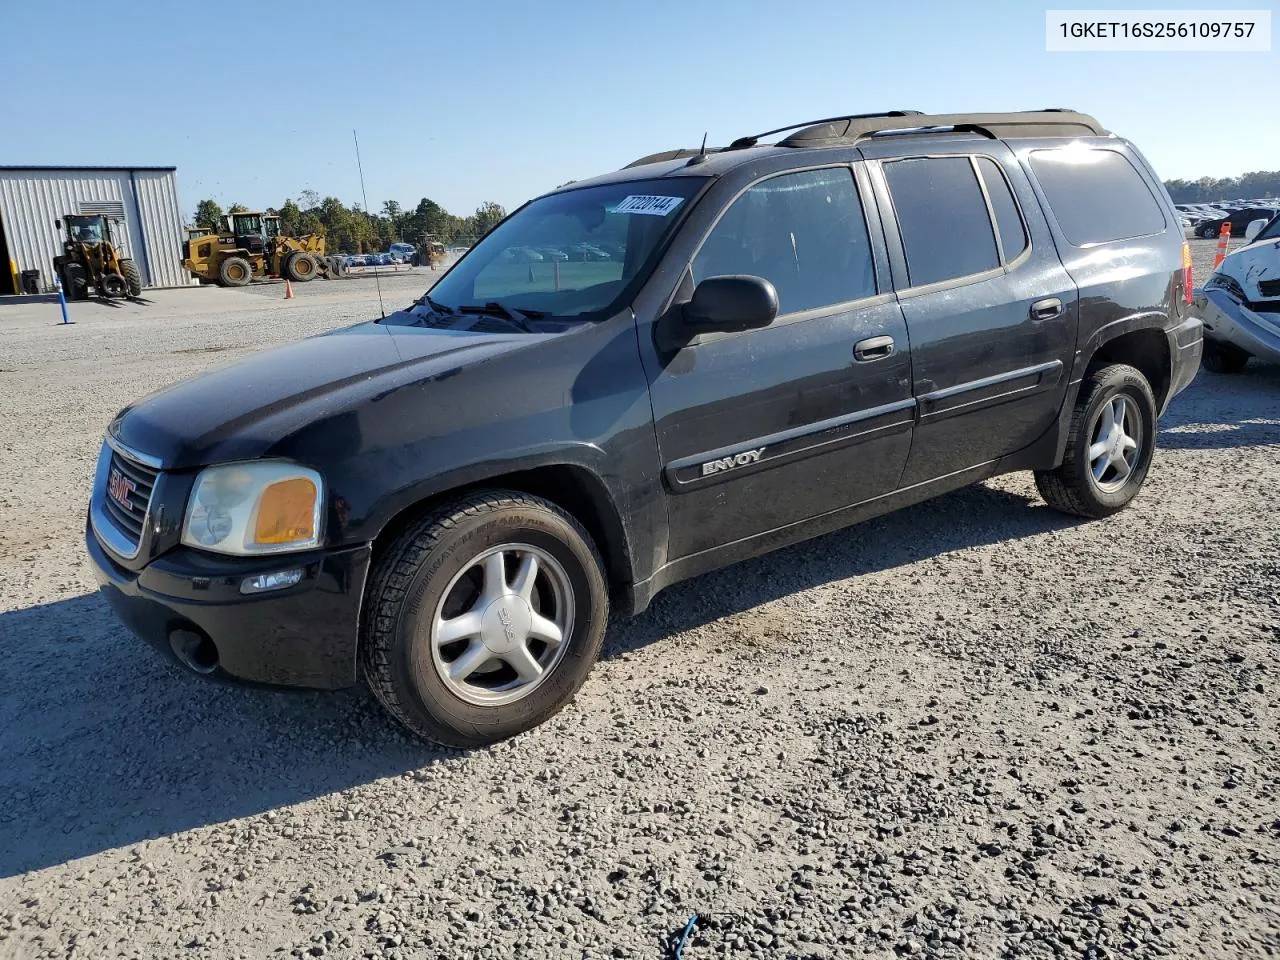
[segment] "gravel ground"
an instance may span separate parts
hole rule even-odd
[[[156,292],[147,305],[76,306],[76,325],[55,330],[56,307],[0,307],[0,850],[0,957],[662,957],[665,937],[701,913],[685,957],[1254,957],[1280,954],[1279,581],[1274,481],[1280,474],[1280,369],[1254,364],[1235,378],[1202,374],[1166,415],[1148,487],[1130,509],[1104,522],[1078,522],[1047,510],[1026,474],[1006,477],[667,590],[641,618],[612,625],[603,659],[574,704],[545,727],[490,749],[452,754],[406,741],[361,690],[338,694],[282,693],[210,685],[179,671],[126,634],[96,597],[80,539],[91,468],[108,417],[138,394],[277,343],[370,316],[367,282],[304,286],[295,301],[263,303],[271,288]],[[402,276],[383,285],[402,302],[422,279]]]

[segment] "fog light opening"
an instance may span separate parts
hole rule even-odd
[[[240,585],[240,593],[245,594],[259,593],[288,588],[294,586],[300,582],[304,572],[302,568],[294,568],[245,578]]]
[[[170,644],[175,654],[182,663],[194,671],[203,674],[208,674],[217,669],[219,657],[216,645],[208,638],[191,630],[177,629],[170,633]]]

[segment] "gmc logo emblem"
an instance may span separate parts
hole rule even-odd
[[[116,469],[112,469],[110,473],[107,488],[108,495],[116,502],[127,511],[132,512],[132,506],[129,495],[135,490],[135,483]]]

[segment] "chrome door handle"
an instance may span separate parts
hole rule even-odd
[[[854,356],[857,362],[868,362],[889,357],[894,353],[894,339],[889,336],[878,336],[858,341],[854,347]]]
[[[1055,297],[1037,301],[1031,305],[1030,312],[1032,319],[1038,321],[1043,321],[1055,318],[1063,313],[1063,304],[1061,299]]]

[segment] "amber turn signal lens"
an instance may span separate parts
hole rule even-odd
[[[258,544],[273,544],[304,543],[315,538],[315,509],[317,492],[314,484],[308,479],[294,478],[273,483],[264,490],[260,498],[254,532],[254,542]]]

